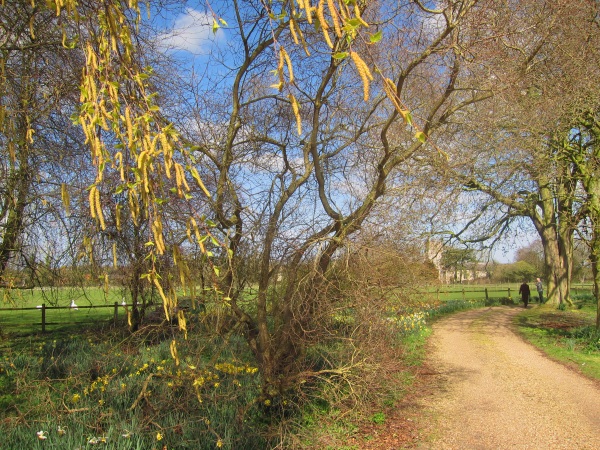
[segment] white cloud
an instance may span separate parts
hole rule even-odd
[[[223,34],[219,29],[215,35],[212,30],[213,17],[203,12],[198,11],[191,8],[186,8],[185,13],[176,18],[171,28],[157,37],[158,44],[166,51],[185,51],[194,54],[205,54],[213,43],[221,38]]]

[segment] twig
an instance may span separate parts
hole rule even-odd
[[[138,396],[129,409],[131,411],[135,409],[141,399],[145,397],[146,391],[149,383],[152,378],[153,378],[154,374],[149,374],[142,386],[142,388]]]

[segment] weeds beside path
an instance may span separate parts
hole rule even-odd
[[[596,449],[600,440],[600,389],[597,384],[558,363],[551,361],[513,332],[512,319],[522,309],[507,307],[492,307],[459,313],[443,319],[434,325],[431,340],[431,353],[426,364],[433,372],[432,380],[437,387],[432,394],[421,398],[419,402],[423,409],[419,423],[422,435],[427,437],[418,445],[422,449],[493,449],[508,448],[531,449]]]

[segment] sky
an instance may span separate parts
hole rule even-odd
[[[167,17],[165,21],[166,26],[164,32],[158,36],[158,41],[165,51],[174,51],[185,52],[191,56],[207,54],[213,45],[225,39],[225,35],[222,29],[218,29],[215,34],[212,27],[213,21],[213,15],[190,7],[186,7],[183,12],[174,17]]]
[[[213,29],[214,16],[206,7],[206,3],[186,2],[186,5],[195,5],[185,7],[170,16],[161,16],[158,22],[164,31],[158,35],[157,39],[164,51],[173,54],[179,58],[192,64],[199,63],[198,58],[208,54],[216,46],[226,44],[227,38],[226,23],[219,23],[220,29]],[[492,257],[496,262],[509,263],[513,262],[518,249],[529,245],[537,237],[529,233],[521,233],[515,237],[510,238],[499,244],[492,253]],[[431,23],[432,28],[436,27],[436,23]]]

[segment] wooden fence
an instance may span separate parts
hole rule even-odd
[[[434,291],[430,290],[425,292],[430,294],[435,293],[438,300],[440,300],[442,295],[450,295],[454,294],[464,300],[468,297],[472,298],[476,297],[481,298],[485,298],[486,301],[492,298],[501,298],[503,297],[510,298],[514,295],[518,295],[518,288],[512,287],[495,287],[473,288],[474,287],[462,288],[436,288]],[[571,287],[571,291],[572,295],[576,295],[584,293],[591,293],[593,296],[593,285],[579,285]],[[535,286],[530,286],[532,294],[536,294]]]
[[[4,312],[29,311],[39,311],[41,315],[41,321],[33,323],[22,323],[19,325],[37,326],[41,326],[41,332],[44,333],[48,325],[74,325],[94,323],[98,323],[99,319],[97,317],[86,320],[52,322],[47,321],[47,312],[53,310],[68,310],[72,311],[98,309],[107,309],[109,308],[113,310],[112,321],[116,326],[119,315],[119,308],[126,309],[129,305],[116,302],[112,305],[99,305],[77,306],[47,306],[44,304],[34,307],[16,308],[17,307],[7,308],[0,308],[0,315]],[[0,326],[4,325],[0,319]]]
[[[474,293],[475,294],[482,294],[487,301],[491,297],[504,297],[504,296],[512,298],[513,293],[518,295],[518,288],[507,286],[506,287],[476,288],[447,288],[449,289],[438,288],[434,291],[423,291],[423,294],[430,294],[435,293],[439,301],[440,297],[440,294],[460,294],[463,300],[464,300],[468,294]],[[573,286],[571,289],[571,293],[576,295],[586,293],[594,294],[594,285],[590,284],[591,285],[583,285]],[[530,286],[532,293],[535,293],[535,286]],[[498,293],[501,295],[491,295],[492,293],[496,294]]]
[[[115,301],[114,305],[99,305],[77,306],[76,308],[69,306],[47,306],[44,304],[36,307],[16,308],[0,308],[0,316],[3,312],[28,311],[40,311],[42,321],[33,323],[21,322],[18,325],[36,326],[40,326],[42,332],[47,332],[47,326],[54,325],[72,325],[90,323],[96,323],[99,321],[98,317],[87,320],[52,322],[47,321],[47,312],[53,310],[68,310],[105,309],[109,308],[113,309],[112,321],[116,326],[119,316],[119,308],[125,309],[131,305],[121,304]],[[435,294],[439,301],[443,295],[445,300],[454,300],[459,299],[466,300],[467,298],[488,300],[491,298],[512,298],[513,294],[518,296],[518,288],[512,287],[486,287],[476,288],[472,287],[454,288],[449,287],[432,289],[428,290],[422,293],[429,295]],[[571,288],[572,293],[576,295],[580,293],[593,293],[593,285],[578,285]],[[0,318],[0,327],[6,326]],[[533,287],[532,292],[535,296],[535,287]]]

